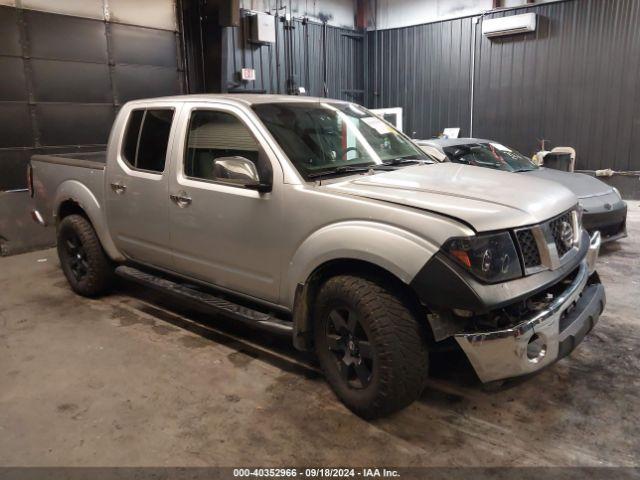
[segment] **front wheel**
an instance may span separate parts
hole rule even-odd
[[[57,250],[62,269],[72,289],[78,294],[89,297],[95,297],[108,291],[114,280],[114,266],[103,250],[97,235],[90,222],[82,216],[73,214],[66,217],[59,224],[57,236]]]
[[[428,376],[428,357],[424,327],[416,319],[406,298],[370,280],[353,276],[337,276],[328,280],[320,289],[314,311],[314,339],[317,356],[327,379],[334,391],[347,407],[364,418],[373,418],[389,414],[407,406],[419,397],[423,390]]]

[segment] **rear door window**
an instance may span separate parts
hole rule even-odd
[[[127,131],[124,142],[123,151],[123,155],[125,159],[131,166],[135,166],[136,153],[141,125],[145,110],[135,110],[131,112],[128,123]]]
[[[132,168],[161,174],[164,171],[170,131],[174,113],[173,109],[147,109],[145,110],[135,110],[131,112],[125,137],[122,155]]]

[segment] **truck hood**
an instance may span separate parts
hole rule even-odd
[[[400,168],[394,171],[359,177],[327,185],[327,189],[335,192],[397,204],[429,211],[458,219],[470,225],[478,232],[511,228],[539,223],[565,211],[577,204],[577,199],[571,191],[556,183],[542,179],[479,167],[449,163],[432,164]]]
[[[522,176],[533,177],[558,182],[569,189],[579,198],[585,198],[607,194],[613,191],[611,187],[597,178],[581,173],[566,172],[547,168],[540,168],[526,172],[521,172]]]

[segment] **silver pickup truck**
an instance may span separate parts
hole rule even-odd
[[[532,373],[569,354],[594,326],[605,306],[604,289],[594,268],[599,248],[599,235],[589,236],[582,228],[577,199],[569,190],[552,182],[450,163],[438,164],[399,131],[354,103],[303,97],[256,95],[195,95],[132,101],[121,108],[112,129],[106,154],[33,156],[29,170],[35,221],[56,227],[61,267],[73,290],[84,296],[104,295],[118,275],[186,300],[198,307],[270,330],[290,333],[297,349],[314,350],[334,392],[351,410],[366,418],[384,415],[409,405],[421,394],[427,380],[430,351],[446,346],[463,350],[482,383]]]

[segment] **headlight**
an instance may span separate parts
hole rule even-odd
[[[513,240],[508,232],[465,237],[450,238],[443,246],[443,250],[459,264],[483,281],[490,283],[496,283],[518,278],[523,275],[517,252]]]

